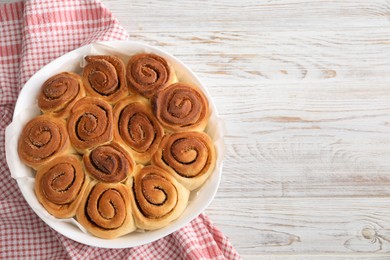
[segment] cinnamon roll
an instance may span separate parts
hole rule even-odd
[[[76,150],[81,153],[85,153],[88,149],[92,149],[93,147],[107,143],[111,141],[113,137],[113,122],[112,107],[106,102],[98,98],[92,97],[85,97],[76,102],[71,111],[71,114],[68,120],[68,130],[71,143]]]
[[[95,56],[86,56],[85,59],[88,63],[84,68],[83,73],[83,80],[86,90],[89,95],[99,97],[106,101],[110,103],[114,103],[128,94],[128,90],[125,75],[125,65],[122,60],[115,56],[103,55],[99,55]]]
[[[140,165],[133,178],[129,184],[132,188],[131,196],[131,200],[136,227],[147,230],[152,230],[164,227],[181,215],[185,209],[187,205],[189,197],[189,191],[178,182],[166,171],[154,165],[150,165],[143,167]]]
[[[127,186],[121,183],[97,183],[91,182],[87,189],[80,205],[76,213],[76,218],[79,223],[91,233],[96,236],[101,238],[110,239],[122,236],[135,230],[135,226],[131,211],[129,189]]]
[[[114,138],[121,141],[127,147],[128,147],[136,162],[143,164],[146,164],[150,162],[151,157],[157,149],[164,133],[162,126],[158,122],[152,113],[150,107],[143,99],[133,96],[120,101],[114,107],[113,112],[115,120],[114,129]]]
[[[87,172],[95,179],[99,181],[112,183],[124,181],[128,175],[132,173],[134,168],[134,161],[124,148],[122,148],[119,144],[115,143],[111,143],[105,145],[99,146],[88,152],[84,154],[83,159],[84,165]]]
[[[210,175],[215,167],[215,161],[216,159],[214,146],[210,137],[206,134],[202,132],[181,132],[164,136],[157,151],[154,155],[152,161],[154,164],[168,171],[185,187],[191,191],[201,186]]]
[[[18,141],[18,153],[21,160],[27,165],[35,169],[41,166],[56,156],[72,151],[70,144],[69,139],[64,120],[45,115],[41,115],[30,120],[24,127]]]
[[[69,218],[75,216],[77,208],[81,201],[83,194],[88,182],[83,170],[81,162],[79,157],[75,155],[66,155],[64,156],[57,157],[41,168],[37,171],[35,179],[35,193],[38,200],[49,213],[58,218]]]
[[[209,116],[209,109],[207,99],[201,91],[194,87],[184,83],[175,83],[160,91],[152,98],[152,105],[153,111],[156,117],[164,127],[171,131],[203,131],[208,122]]]
[[[53,116],[67,118],[69,114],[71,108],[76,101],[85,95],[85,93],[81,78],[80,76],[74,73],[70,72],[62,72],[50,78],[45,82],[41,88],[38,98],[38,105],[42,112]]]
[[[151,97],[159,90],[177,81],[176,75],[174,70],[166,59],[162,57],[155,54],[141,53],[131,57],[127,64],[126,71],[126,75],[129,88],[133,91],[147,98]]]

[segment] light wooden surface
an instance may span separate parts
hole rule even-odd
[[[141,1],[103,0],[104,4],[110,9],[130,34],[132,40],[161,47],[183,61],[198,74],[209,90],[226,125],[226,145],[227,151],[222,180],[217,196],[206,212],[231,241],[243,258],[264,259],[283,259],[286,254],[292,259],[311,259],[319,256],[323,259],[340,259],[344,256],[360,259],[389,259],[390,255],[390,1],[271,1]]]

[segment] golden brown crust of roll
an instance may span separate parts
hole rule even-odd
[[[135,164],[132,158],[125,149],[116,143],[112,142],[112,143],[96,147],[92,150],[84,154],[83,159],[85,169],[89,174],[90,176],[99,181],[112,183],[117,182],[121,182],[127,179],[128,175],[129,175],[133,172]]]
[[[189,197],[189,191],[178,182],[166,171],[154,165],[150,165],[146,166],[138,166],[133,178],[128,181],[131,192],[131,203],[136,226],[141,229],[152,230],[164,227],[177,218],[183,213],[187,205]]]
[[[111,239],[127,234],[135,230],[136,229],[131,211],[129,189],[126,185],[119,183],[99,183],[91,182],[87,189],[76,213],[76,218],[78,222],[92,234],[100,238]]]
[[[21,160],[27,165],[35,169],[37,169],[55,157],[66,153],[72,151],[70,144],[69,139],[64,120],[45,115],[41,115],[34,118],[27,123],[24,127],[18,141],[18,153]]]
[[[171,173],[178,181],[191,191],[201,186],[211,174],[214,169],[216,160],[214,145],[210,137],[206,134],[202,132],[181,132],[164,136],[159,148],[153,157],[152,162],[156,165]]]
[[[93,97],[85,97],[76,102],[71,111],[71,114],[68,120],[67,125],[70,141],[76,150],[81,153],[85,153],[88,149],[92,149],[96,146],[108,143],[113,139],[113,122],[112,107],[108,103],[101,99]]]
[[[115,121],[114,126],[114,139],[119,140],[123,143],[125,147],[129,149],[135,161],[142,164],[146,164],[150,162],[152,156],[157,149],[160,142],[164,134],[164,130],[152,113],[149,103],[144,99],[136,96],[132,96],[122,100],[117,103],[114,108],[113,111]]]
[[[86,187],[90,180],[85,176],[80,159],[82,159],[75,155],[65,155],[63,156],[57,157],[41,168],[37,171],[35,179],[35,193],[38,200],[49,213],[54,216],[60,218],[69,218],[75,216],[77,208],[79,205]]]
[[[208,122],[210,112],[209,111],[208,102],[204,94],[200,90],[193,86],[183,83],[175,83],[158,92],[151,101],[154,115],[163,126],[170,131],[203,131],[205,128]]]
[[[123,61],[119,58],[115,56],[109,55],[98,55],[94,56],[86,56],[85,59],[88,63],[84,68],[83,73],[83,81],[86,90],[89,95],[101,98],[106,101],[110,103],[115,103],[120,99],[128,95],[128,89],[125,74],[125,65]]]
[[[69,72],[62,72],[51,77],[42,85],[38,99],[38,105],[43,113],[57,117],[66,118],[68,117],[71,109],[75,102],[79,99],[85,96],[85,93],[81,77],[75,73]]]
[[[126,76],[129,88],[134,92],[139,94],[147,98],[152,97],[156,92],[173,83],[177,82],[175,71],[166,59],[162,57],[155,54],[141,53],[135,55],[131,57],[127,64],[126,71]]]

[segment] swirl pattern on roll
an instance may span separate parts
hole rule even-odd
[[[166,59],[160,56],[153,54],[141,53],[143,54],[138,54],[131,57],[127,64],[126,71],[126,75],[129,87],[135,92],[147,98],[151,97],[159,90],[177,81],[175,72],[171,66]]]
[[[202,132],[197,132],[183,132],[166,135],[161,142],[158,150],[153,157],[153,163],[167,170],[181,183],[189,190],[193,190],[201,186],[211,173],[214,168],[216,157],[213,143],[210,137],[206,134]]]
[[[27,165],[35,169],[42,165],[56,156],[65,153],[71,149],[69,141],[68,133],[66,129],[64,120],[45,115],[41,115],[30,120],[24,127],[18,142],[18,153],[21,160]]]
[[[83,159],[85,168],[88,173],[95,179],[99,181],[107,182],[111,183],[124,181],[133,171],[135,163],[131,157],[126,150],[116,143],[112,143],[105,145],[99,146],[88,152],[84,155]]]
[[[85,153],[89,149],[91,149],[96,146],[110,142],[113,137],[113,122],[112,107],[106,102],[98,98],[90,97],[84,97],[77,102],[73,107],[68,122],[68,129],[70,140],[75,149],[81,153]]]
[[[50,78],[42,85],[38,98],[38,105],[43,113],[50,114],[54,116],[59,117],[67,118],[69,114],[71,108],[76,101],[85,95],[85,93],[81,78],[80,76],[74,73],[70,72],[62,72]]]
[[[91,184],[84,197],[81,204],[76,213],[76,217],[80,224],[85,227],[88,231],[96,236],[103,238],[115,238],[131,232],[135,229],[134,221],[131,212],[129,197],[129,189],[124,184],[118,183],[113,184],[111,183],[91,183]]]
[[[46,209],[52,215],[59,218],[68,218],[72,217],[76,214],[76,210],[80,202],[88,180],[85,176],[79,156],[71,155],[66,155],[64,156],[57,157],[44,166],[37,171],[35,182],[35,193],[39,201]]]
[[[183,83],[175,83],[160,91],[156,94],[152,100],[153,111],[156,117],[164,127],[171,131],[203,131],[208,121],[209,115],[209,111],[207,99],[201,91],[190,85]]]
[[[150,160],[152,155],[156,151],[164,133],[163,129],[152,113],[150,107],[145,102],[138,98],[130,97],[117,103],[114,108],[114,116],[115,120],[114,135],[117,139],[122,141],[126,146],[130,148],[135,160],[136,161],[143,164],[147,164]]]
[[[115,56],[101,55],[95,56],[86,56],[85,59],[88,63],[84,68],[83,73],[83,81],[87,92],[90,95],[99,97],[110,103],[114,103],[128,94],[128,90],[125,75],[125,65],[122,60]]]
[[[182,214],[188,203],[189,191],[186,189],[179,183],[166,171],[154,165],[149,165],[144,167],[139,167],[134,176],[132,186],[132,199],[134,215],[137,227],[144,229],[151,230],[165,226]]]

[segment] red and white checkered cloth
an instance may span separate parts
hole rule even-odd
[[[87,246],[66,238],[49,227],[35,215],[22,196],[15,181],[11,176],[5,160],[5,128],[11,122],[14,106],[19,92],[27,80],[38,70],[43,66],[59,56],[76,48],[96,41],[111,40],[123,40],[128,38],[127,32],[120,26],[115,18],[101,3],[94,1],[73,0],[69,1],[37,0],[4,4],[0,5],[0,163],[0,259],[26,258],[63,259],[67,258],[82,259],[121,259],[125,258],[152,259],[239,259],[240,257],[224,235],[213,225],[208,217],[202,214],[185,227],[170,235],[152,243],[134,248],[122,249],[106,249]]]

